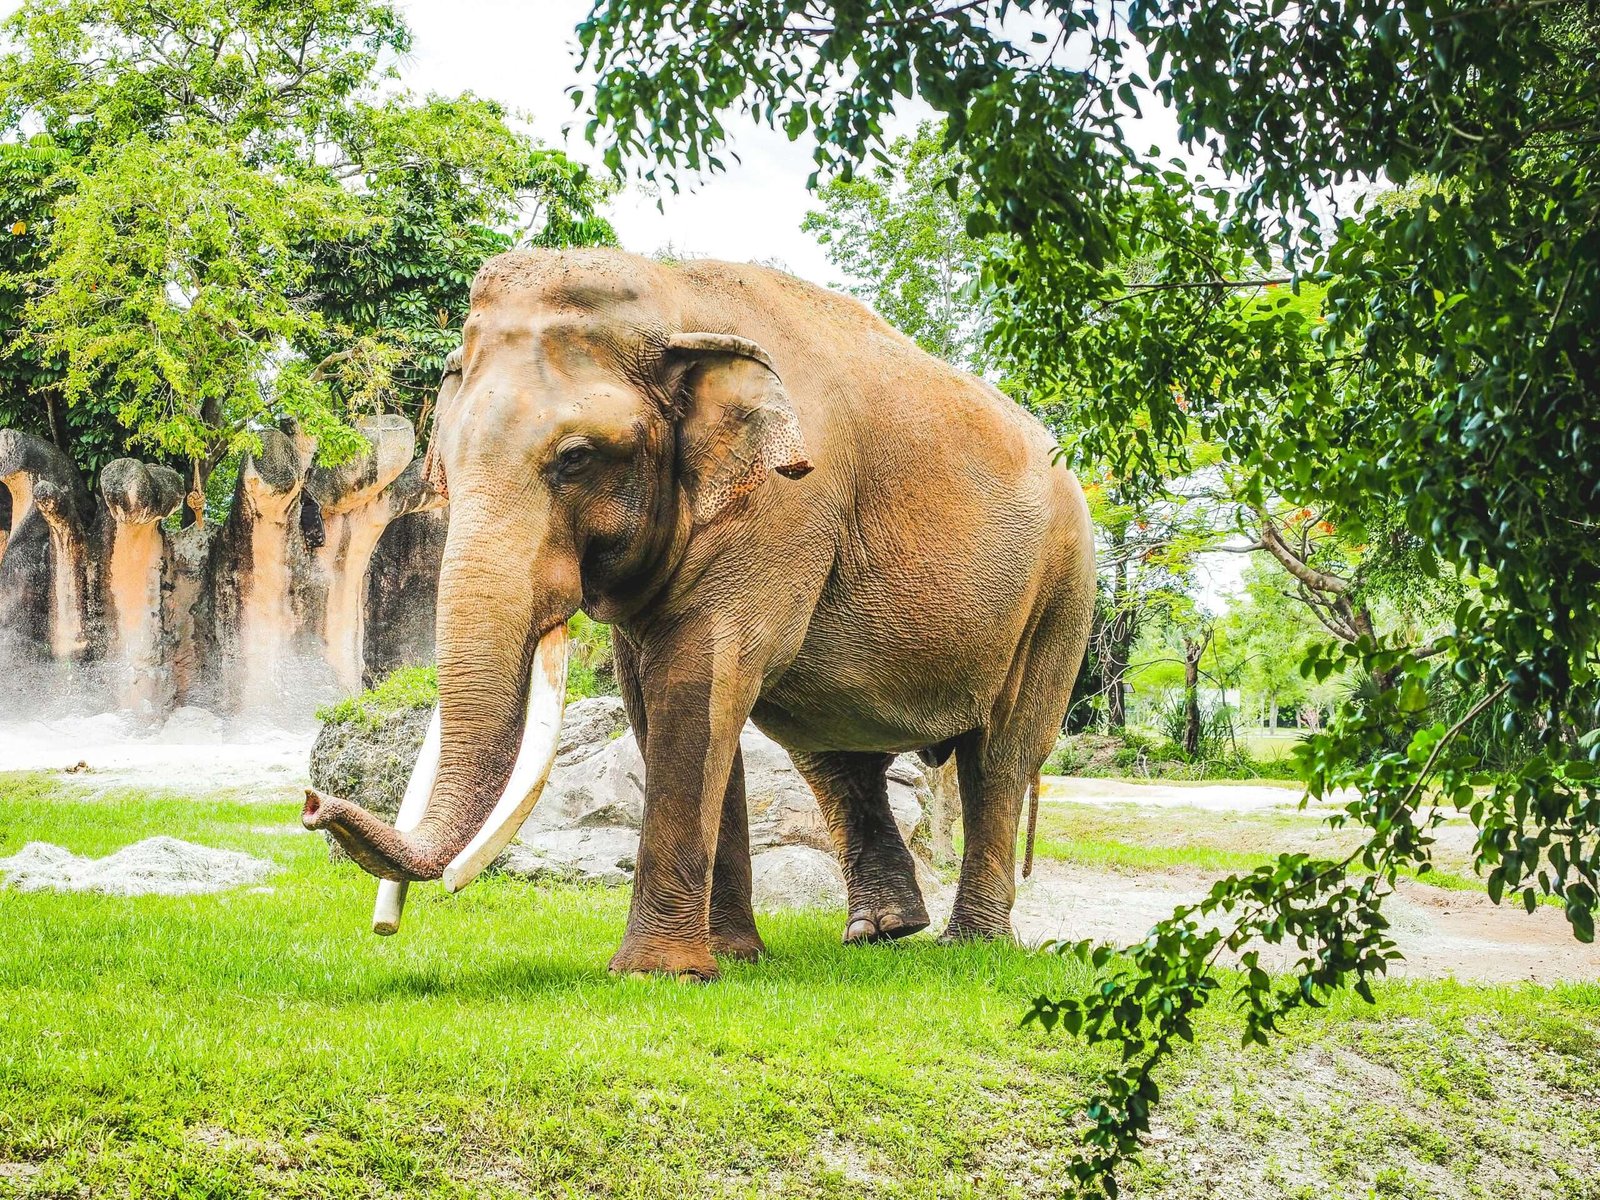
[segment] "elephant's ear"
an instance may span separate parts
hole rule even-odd
[[[812,470],[797,417],[771,359],[757,343],[729,334],[685,333],[671,339],[666,349],[666,363],[680,373],[675,387],[677,455],[695,523],[709,523],[761,484],[770,470],[795,480]]]

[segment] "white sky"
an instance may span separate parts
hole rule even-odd
[[[575,25],[590,12],[590,0],[400,0],[415,36],[413,54],[399,65],[401,82],[417,93],[470,91],[497,100],[527,118],[533,133],[548,145],[561,147],[578,160],[597,165],[600,153],[583,138],[583,118],[577,115],[565,90],[578,82]],[[727,121],[738,163],[727,154],[728,172],[704,178],[691,193],[662,196],[662,211],[633,184],[613,203],[609,215],[626,249],[648,254],[670,245],[680,254],[744,261],[777,261],[793,273],[826,285],[841,279],[813,239],[800,231],[801,219],[816,204],[804,184],[813,167],[810,134],[793,144],[782,134],[735,116]],[[901,121],[908,130],[916,121],[908,117]]]

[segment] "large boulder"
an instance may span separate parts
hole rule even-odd
[[[752,905],[755,910],[763,912],[792,909],[844,909],[847,903],[845,881],[835,855],[804,845],[775,847],[755,854],[752,859]]]
[[[613,740],[608,736],[586,754],[577,755],[575,750],[558,751],[558,760],[534,811],[522,829],[522,840],[546,831],[588,826],[618,826],[640,830],[643,818],[645,765],[634,734],[630,731]]]
[[[524,841],[547,830],[587,826],[641,826],[644,806],[644,761],[631,731],[611,741],[593,744],[585,757],[566,749],[566,739],[543,796],[522,832]],[[782,747],[752,725],[747,725],[741,737],[752,850],[799,844],[830,852],[833,847],[815,796]],[[922,818],[921,769],[914,756],[902,755],[889,767],[889,800],[901,833],[908,843]]]
[[[312,785],[322,792],[348,799],[393,823],[431,717],[430,710],[409,708],[388,712],[375,720],[360,717],[324,723],[312,748],[309,774]],[[338,843],[325,833],[331,861],[340,861],[348,857]]]
[[[564,712],[556,762],[558,768],[573,766],[598,753],[629,733],[629,724],[624,704],[619,697],[603,696],[578,701],[567,706]]]
[[[323,724],[311,753],[310,781],[318,790],[354,801],[391,823],[397,815],[399,804],[422,744],[431,714],[427,709],[407,708],[373,716],[361,714]],[[547,805],[565,812],[584,804],[564,799],[569,789],[585,787],[576,770],[585,760],[610,746],[619,731],[628,728],[620,700],[612,696],[575,701],[566,710],[556,767],[535,816],[545,811]],[[642,765],[640,761],[639,811],[625,821],[609,823],[638,825],[642,816]],[[329,837],[330,857],[337,861],[345,855]],[[577,822],[551,819],[550,826],[563,827]]]
[[[536,880],[550,879],[566,881],[618,884],[630,882],[635,868],[640,832],[633,828],[602,826],[547,831],[511,845],[498,865],[506,873]]]

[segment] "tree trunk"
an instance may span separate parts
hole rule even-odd
[[[1110,616],[1104,626],[1104,651],[1101,658],[1102,690],[1106,698],[1107,726],[1109,733],[1120,733],[1126,726],[1125,678],[1137,629],[1137,618],[1132,609],[1127,564],[1119,558],[1114,569]],[[1125,537],[1118,535],[1111,540],[1113,554],[1120,554]]]
[[[1279,712],[1279,705],[1277,697],[1273,696],[1270,702],[1270,713],[1268,727],[1270,732],[1276,732],[1278,728]]]
[[[1184,638],[1184,690],[1185,718],[1182,737],[1182,750],[1191,761],[1199,759],[1201,736],[1201,716],[1198,691],[1199,671],[1197,666],[1211,637],[1208,633],[1200,638]]]
[[[47,418],[51,440],[61,452],[70,458],[72,453],[71,439],[65,421],[64,406],[59,403],[51,390],[46,388],[45,393],[47,412]]]
[[[938,867],[954,866],[959,861],[955,852],[953,833],[961,808],[956,758],[953,754],[941,767],[924,766],[923,771],[929,797],[928,828],[928,848],[931,860]]]

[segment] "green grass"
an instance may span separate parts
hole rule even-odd
[[[124,790],[94,794],[39,776],[0,776],[0,856],[38,839],[96,855],[157,832],[261,854],[280,866],[266,894],[245,889],[208,897],[130,899],[0,891],[0,1196],[276,1197],[463,1196],[1027,1196],[1052,1194],[1071,1146],[1072,1113],[1104,1058],[1070,1039],[1017,1026],[1029,997],[1079,988],[1087,979],[1065,960],[997,945],[942,947],[925,937],[886,947],[841,948],[839,912],[762,918],[771,958],[758,965],[725,964],[724,979],[708,988],[605,974],[626,917],[627,892],[487,879],[452,899],[430,886],[414,887],[402,935],[380,940],[367,933],[374,883],[351,866],[328,865],[320,839],[294,831],[296,807],[287,797],[228,794],[197,801]],[[1133,1196],[1187,1196],[1196,1178],[1162,1146],[1219,1143],[1209,1124],[1221,1113],[1252,1155],[1270,1155],[1283,1134],[1258,1087],[1309,1054],[1348,1053],[1398,1074],[1395,1126],[1437,1127],[1441,1110],[1508,1161],[1531,1163],[1506,1115],[1479,1095],[1506,1055],[1537,1065],[1545,1095],[1600,1109],[1600,987],[1474,989],[1450,984],[1387,985],[1375,1010],[1349,999],[1295,1020],[1275,1056],[1241,1056],[1231,1016],[1204,1019],[1200,1046],[1175,1064],[1166,1112],[1175,1131],[1134,1178]],[[1350,1146],[1343,1129],[1306,1117],[1309,1162],[1351,1187],[1316,1194],[1366,1196],[1380,1170],[1415,1172],[1410,1143]],[[1600,1119],[1572,1120],[1564,1107],[1539,1114],[1525,1141],[1544,1171],[1596,1161]],[[1422,1075],[1426,1057],[1392,1045],[1391,1030],[1402,1026],[1457,1064]],[[1493,1054],[1472,1049],[1471,1031],[1492,1035]]]
[[[1357,831],[1330,831],[1316,814],[1296,812],[1222,812],[1185,808],[1148,809],[1133,805],[1097,806],[1067,804],[1042,807],[1035,848],[1036,857],[1090,868],[1137,872],[1181,870],[1209,873],[1247,872],[1282,853],[1308,851],[1330,857],[1338,857],[1360,841]],[[1438,865],[1424,874],[1409,874],[1417,882],[1443,890],[1481,892],[1485,886],[1465,859],[1451,859],[1441,848]],[[1544,897],[1543,903],[1560,904],[1557,897]]]
[[[1102,806],[1057,804],[1041,806],[1035,855],[1077,865],[1133,871],[1185,869],[1208,872],[1246,871],[1282,852],[1312,849],[1326,854],[1355,843],[1355,835],[1328,831],[1315,816],[1283,811],[1217,812],[1192,808],[1149,809],[1130,804]]]

